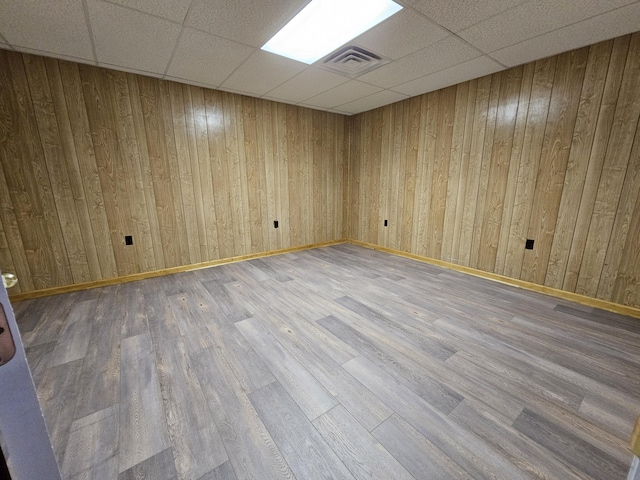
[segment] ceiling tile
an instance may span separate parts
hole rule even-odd
[[[85,59],[62,54],[53,54],[50,52],[44,52],[40,50],[36,49],[26,48],[18,48],[20,52],[54,58],[80,63],[93,65],[97,65],[96,61],[90,58]],[[7,45],[6,49],[11,49],[11,47]]]
[[[386,88],[392,87],[438,71],[479,56],[481,54],[455,36],[450,36],[424,49],[385,65],[373,71],[359,77],[360,80]]]
[[[505,48],[492,53],[492,57],[506,65],[513,66],[518,65],[608,39],[611,35],[611,31],[615,29],[617,36],[637,31],[640,24],[640,2],[613,11],[531,39]]]
[[[163,79],[170,81],[174,81],[180,83],[191,85],[199,87],[213,89],[218,87],[215,85],[203,83],[187,79],[185,79],[177,77],[173,77],[169,75],[164,75]]]
[[[324,92],[348,81],[350,79],[318,68],[310,67],[300,73],[269,92],[267,96],[271,99],[280,100],[293,103],[298,103]]]
[[[527,0],[460,0],[456,1],[448,0],[412,0],[411,6],[439,24],[452,31],[456,32],[469,27],[526,1]]]
[[[306,68],[305,64],[277,55],[257,49],[222,85],[223,87],[244,93],[250,95],[263,95],[291,78]]]
[[[107,0],[113,3],[118,4],[148,13],[179,23],[183,23],[192,0]]]
[[[208,85],[218,86],[238,67],[242,64],[255,49],[251,47],[193,29],[184,28],[180,37],[178,45],[166,75]]]
[[[449,32],[410,9],[404,9],[355,39],[351,43],[358,45],[373,52],[392,59],[397,59],[421,49],[438,41],[448,36]]]
[[[121,71],[130,73],[159,78],[162,78],[163,76],[162,72],[154,72],[142,70],[134,68],[124,67],[120,65],[116,65],[105,63],[100,63],[99,66],[102,67]]]
[[[344,104],[337,107],[340,111],[352,114],[359,113],[370,110],[406,99],[408,96],[400,93],[387,90],[383,90],[383,91],[375,93],[366,97]]]
[[[498,63],[485,56],[482,56],[438,72],[395,87],[394,90],[410,96],[414,96],[425,93],[493,73],[504,69],[504,67]]]
[[[355,80],[350,81],[309,99],[302,103],[307,106],[326,108],[333,108],[377,92],[381,91],[381,88]]]
[[[568,1],[548,0],[533,0],[518,6],[494,17],[488,19],[460,32],[459,35],[484,52],[489,53],[571,24],[606,12],[625,5],[632,3],[632,0],[575,0]]]
[[[1,0],[0,5],[0,34],[12,45],[18,49],[28,48],[55,55],[61,54],[70,57],[90,60],[94,60],[89,34],[82,4],[82,0]]]
[[[309,1],[305,0],[261,0],[260,2],[250,1],[224,0],[195,0],[186,21],[186,25],[242,43],[256,47],[261,47]]]
[[[179,25],[153,16],[105,2],[94,0],[87,0],[91,25],[95,43],[97,59],[100,64],[120,65],[122,67],[163,74],[167,66],[181,29]]]

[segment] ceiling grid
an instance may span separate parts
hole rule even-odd
[[[329,72],[319,67],[323,61],[308,65],[260,50],[261,46],[307,4],[309,0],[88,0],[0,0],[0,47],[80,62],[324,110],[351,115],[528,62],[636,31],[640,23],[640,1],[624,0],[485,0],[397,0],[405,9],[348,43],[384,58],[388,63],[356,77]]]

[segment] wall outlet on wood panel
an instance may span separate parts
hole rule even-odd
[[[388,225],[388,220],[385,219],[384,222],[384,226],[387,227]]]
[[[525,249],[532,250],[534,246],[534,240],[532,239],[528,239],[526,240]]]
[[[131,235],[126,235],[125,238],[125,245],[133,245],[133,239]]]
[[[274,228],[279,228],[279,223],[276,219],[274,222]]]

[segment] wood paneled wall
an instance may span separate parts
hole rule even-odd
[[[349,235],[350,238],[626,305],[640,306],[640,32],[532,63],[351,117]],[[526,238],[535,240],[533,250],[525,250]]]
[[[640,33],[556,56],[407,100],[349,118],[253,98],[47,58],[0,50],[0,269],[17,273],[23,292],[334,240],[346,237],[640,308]],[[533,251],[524,248],[526,238],[536,240]],[[124,246],[124,235],[133,235],[134,246]]]
[[[343,235],[343,184],[346,169],[345,120],[343,116],[79,64],[0,50],[0,269],[17,273],[20,281],[18,290],[25,292],[237,256],[341,239]],[[124,235],[133,235],[134,246],[125,246]],[[273,220],[279,220],[279,229],[274,229]]]

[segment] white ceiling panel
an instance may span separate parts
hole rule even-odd
[[[242,1],[230,0],[194,0],[186,25],[256,47],[260,47],[297,13],[309,0],[262,0],[258,2],[247,0]]]
[[[460,36],[484,52],[489,53],[534,37],[615,9],[634,2],[630,0],[573,0],[569,1],[547,0],[533,0],[518,6],[460,32]]]
[[[274,100],[281,100],[290,103],[298,103],[331,89],[348,81],[348,78],[320,69],[311,67],[307,69],[270,91],[265,97]]]
[[[480,22],[520,4],[527,0],[461,0],[457,1],[445,0],[413,0],[411,3],[412,7],[453,32],[458,32]]]
[[[389,18],[377,27],[366,32],[351,42],[390,59],[398,59],[434,43],[450,35],[449,32],[411,9],[404,9],[397,14]]]
[[[355,80],[350,81],[321,94],[307,100],[302,104],[314,107],[329,108],[337,107],[351,101],[353,101],[383,90],[381,88]]]
[[[172,21],[178,23],[182,23],[185,19],[192,0],[107,0],[113,3],[128,7],[158,16]]]
[[[503,66],[487,57],[482,56],[426,76],[420,78],[396,87],[393,90],[412,96],[436,90],[442,88],[503,70]]]
[[[392,87],[438,71],[479,56],[479,52],[454,36],[450,36],[428,47],[359,77],[363,81],[386,88]]]
[[[261,50],[256,50],[222,85],[223,87],[244,93],[248,95],[261,96],[283,83],[306,68],[306,64],[292,60]]]
[[[175,46],[181,27],[174,23],[166,20],[113,4],[95,0],[87,0],[90,20],[94,37],[98,64],[120,65],[125,68],[134,69],[150,72],[163,73],[168,64]]]
[[[0,0],[0,32],[6,41],[18,50],[29,49],[45,52],[50,55],[59,55],[90,60],[94,60],[89,33],[83,9],[82,0],[60,0],[43,2],[42,0]]]
[[[640,24],[640,2],[620,8],[606,14],[568,26],[505,48],[492,53],[492,57],[508,66],[515,66],[545,57],[585,46],[608,39],[611,31],[615,29],[620,35],[636,31]]]
[[[134,68],[123,67],[119,65],[118,66],[106,63],[102,63],[98,66],[102,67],[121,71],[131,73],[148,76],[158,78],[164,78],[163,74],[151,71],[147,71]]]
[[[370,110],[399,101],[406,99],[409,96],[388,90],[381,91],[354,101],[338,106],[337,109],[348,114],[354,114]]]
[[[53,54],[49,52],[45,52],[37,49],[24,48],[20,48],[19,51],[30,54],[39,55],[74,62],[93,65],[97,65],[96,61],[92,59],[88,59],[80,58],[62,54]],[[118,70],[121,69],[120,66],[116,67],[110,67]],[[5,47],[0,46],[1,49]]]
[[[178,45],[166,75],[214,87],[218,86],[223,83],[225,79],[250,56],[254,49],[245,45],[190,28],[184,28],[179,40]]]

